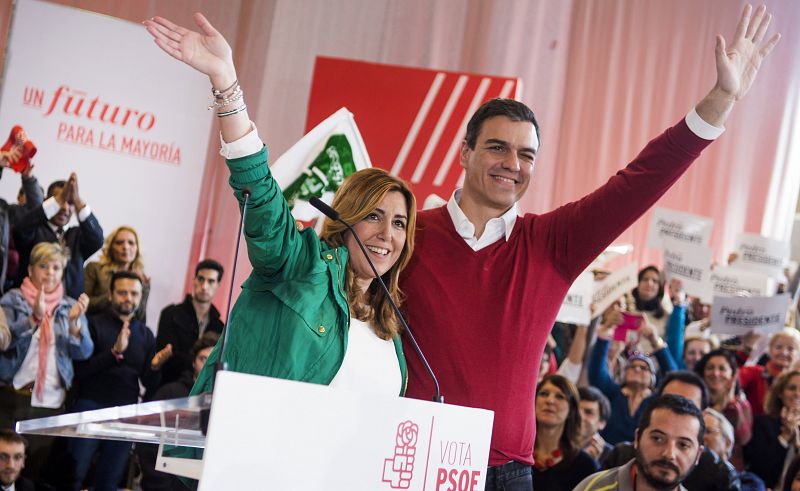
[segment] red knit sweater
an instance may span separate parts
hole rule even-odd
[[[401,280],[401,287],[407,296],[405,307],[409,323],[440,381],[442,393],[448,403],[495,411],[489,466],[500,465],[512,460],[532,464],[535,433],[534,396],[539,361],[549,331],[570,284],[602,250],[649,208],[679,177],[710,142],[697,137],[682,121],[648,144],[635,160],[596,191],[579,200],[542,215],[527,214],[518,219],[508,240],[501,240],[475,253],[459,236],[445,207],[419,213],[416,232],[415,253]],[[409,371],[407,396],[430,400],[433,394],[433,384],[406,339],[404,345]]]

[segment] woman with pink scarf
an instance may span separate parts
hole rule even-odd
[[[64,295],[62,277],[69,255],[60,244],[43,242],[36,245],[31,252],[28,274],[19,289],[12,289],[0,299],[0,303],[7,319],[12,338],[9,347],[0,354],[0,381],[3,385],[0,401],[0,427],[12,427],[17,421],[62,414],[67,390],[71,387],[74,374],[72,360],[87,359],[92,353],[93,345],[84,313],[88,305],[88,296],[83,293],[77,301]],[[43,462],[52,438],[28,435],[29,443],[25,472],[35,478],[38,474],[38,468]]]

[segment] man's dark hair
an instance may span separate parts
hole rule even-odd
[[[21,435],[10,429],[4,428],[0,430],[0,440],[7,443],[18,444],[23,444],[27,448],[28,443],[26,439]]]
[[[465,140],[469,148],[474,150],[477,142],[477,138],[484,121],[493,117],[500,116],[504,116],[515,122],[528,122],[532,123],[536,132],[537,138],[541,143],[539,126],[532,110],[526,105],[520,102],[510,99],[495,98],[486,102],[478,108],[471,118],[467,125]]]
[[[662,395],[664,389],[670,382],[677,381],[698,387],[701,392],[701,407],[699,409],[703,410],[707,408],[709,403],[709,394],[708,389],[703,379],[694,372],[686,370],[669,371],[667,374],[662,380],[656,392],[657,395]]]
[[[130,279],[138,281],[141,285],[142,279],[138,274],[131,271],[126,271],[117,271],[112,274],[109,285],[109,291],[114,292],[115,288],[115,284],[117,280],[122,279]]]
[[[199,352],[207,348],[215,346],[219,338],[219,334],[213,331],[207,331],[192,345],[192,359],[196,358]]]
[[[212,259],[204,259],[198,263],[195,269],[195,278],[200,270],[206,269],[210,269],[218,272],[218,281],[222,279],[223,274],[224,270],[222,265],[218,262]]]
[[[589,387],[578,387],[580,401],[584,401],[597,402],[599,410],[599,417],[602,422],[607,422],[611,414],[611,407],[608,398],[597,388],[589,386]]]
[[[62,188],[66,185],[66,181],[64,180],[58,180],[53,182],[48,186],[47,190],[47,194],[46,198],[50,198],[50,197],[54,196],[56,188]]]
[[[649,426],[651,422],[652,413],[658,409],[666,409],[677,415],[686,415],[693,416],[699,421],[698,444],[702,446],[705,430],[705,426],[702,411],[690,400],[682,396],[671,394],[665,394],[657,397],[650,402],[642,414],[638,428],[637,441],[640,440],[644,432]]]

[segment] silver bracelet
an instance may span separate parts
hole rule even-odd
[[[246,104],[242,104],[242,105],[232,110],[224,112],[218,112],[217,115],[219,117],[225,117],[240,113],[241,112],[245,111],[247,108]]]

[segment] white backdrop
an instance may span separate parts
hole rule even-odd
[[[139,232],[146,271],[152,282],[147,314],[149,327],[156,328],[159,312],[165,305],[181,300],[213,115],[202,102],[211,100],[208,80],[162,53],[150,39],[143,26],[95,13],[34,0],[19,0],[13,17],[0,103],[0,140],[4,141],[13,124],[21,124],[38,148],[34,172],[43,188],[56,179],[66,179],[71,171],[77,172],[81,197],[92,207],[106,235],[119,225],[131,225]],[[0,196],[14,202],[20,183],[19,177],[7,168],[0,183]]]

